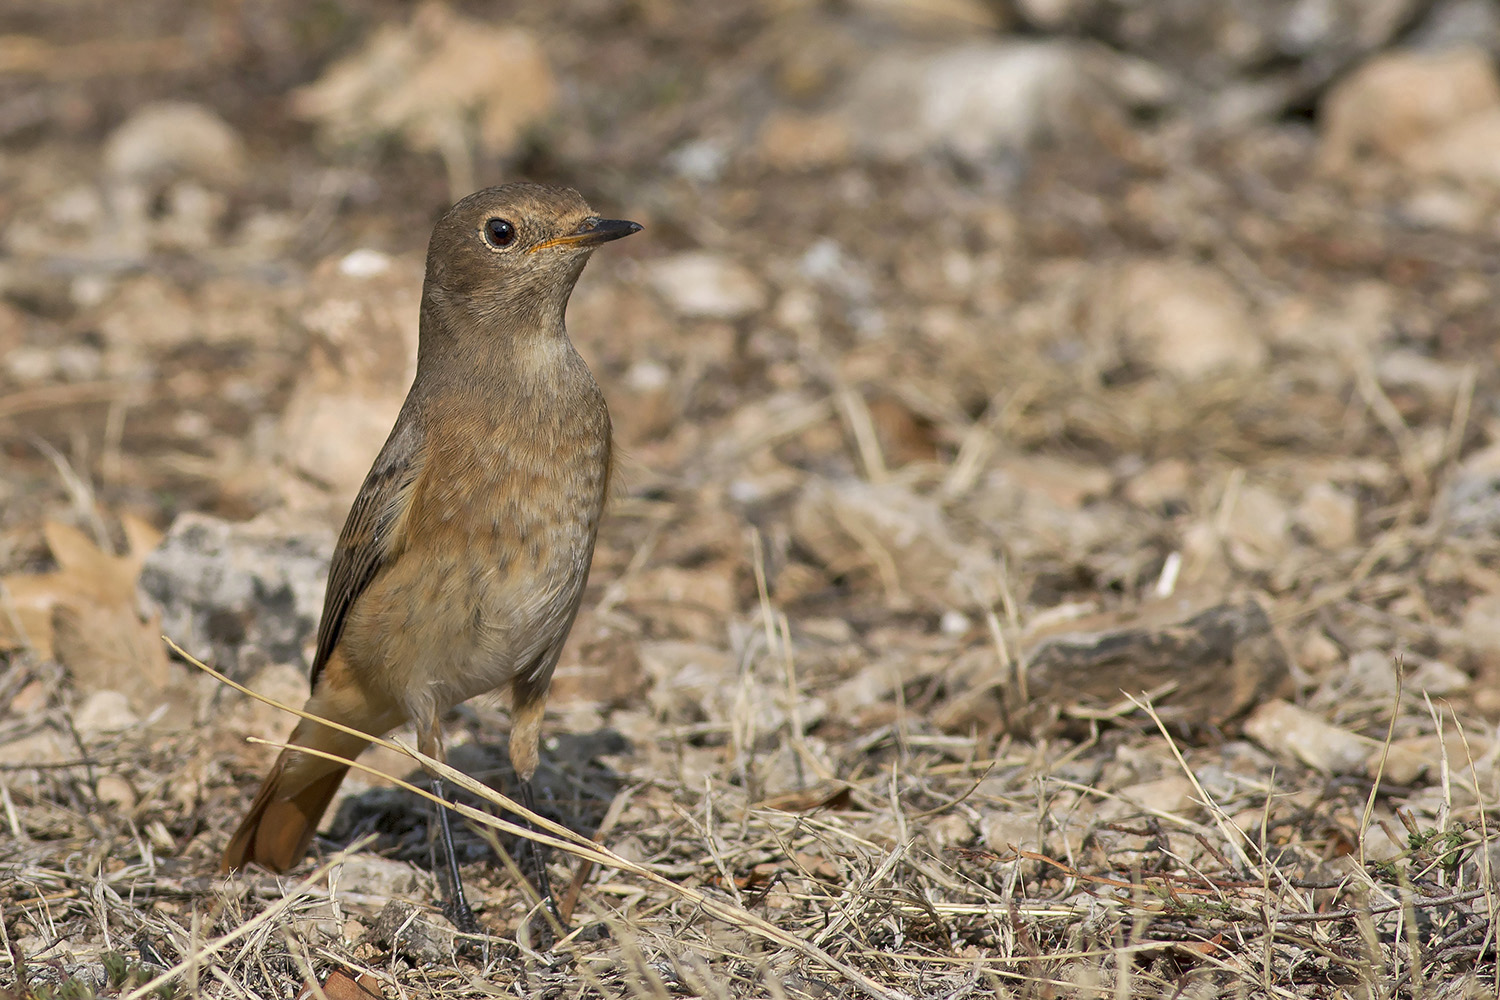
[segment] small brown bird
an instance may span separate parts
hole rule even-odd
[[[580,604],[611,473],[611,425],[603,394],[566,335],[563,312],[593,248],[641,230],[635,222],[601,219],[573,189],[512,184],[480,191],[455,204],[437,223],[430,241],[421,306],[417,373],[397,421],[351,507],[333,557],[311,674],[308,712],[378,736],[410,720],[422,752],[444,759],[440,720],[451,707],[482,693],[508,687],[512,706],[510,757],[528,807],[543,713],[552,674]],[[223,854],[225,872],[253,863],[281,872],[300,862],[348,767],[289,748],[281,753]],[[296,725],[288,743],[354,758],[368,742],[305,720]],[[472,927],[448,833],[446,810],[439,810],[449,870],[452,910]]]

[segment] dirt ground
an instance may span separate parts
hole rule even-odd
[[[1500,79],[1500,20],[1485,4],[900,0],[414,5],[385,0],[53,0],[0,8],[0,981],[0,996],[425,997],[1496,997],[1494,804],[1500,800]],[[550,878],[572,915],[567,937],[541,949],[503,856],[516,842],[472,819],[458,836],[483,936],[455,940],[428,870],[428,817],[414,761],[393,747],[366,753],[305,866],[287,875],[218,876],[217,858],[291,721],[163,646],[162,632],[238,684],[299,707],[331,539],[411,380],[425,239],[445,206],[475,187],[517,178],[575,185],[603,215],[639,220],[646,232],[596,253],[569,306],[568,329],[609,397],[623,469],[546,719],[539,811],[559,824]],[[492,814],[507,784],[505,704],[480,700],[449,717],[451,763],[480,781],[462,800]]]

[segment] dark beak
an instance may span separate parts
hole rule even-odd
[[[574,233],[547,240],[534,246],[530,252],[534,252],[552,246],[589,247],[626,237],[642,230],[642,226],[636,222],[625,220],[598,219],[591,220],[591,224]]]

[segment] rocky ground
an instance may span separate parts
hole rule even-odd
[[[377,0],[63,1],[0,12],[0,835],[0,959],[14,995],[413,996],[1495,997],[1493,804],[1500,798],[1500,296],[1500,14],[1484,0],[1168,0],[885,0],[413,5]],[[541,775],[541,810],[580,836],[552,853],[552,875],[575,933],[540,951],[496,836],[476,820],[460,836],[485,940],[457,941],[435,906],[423,802],[393,781],[421,773],[397,748],[372,750],[337,802],[318,856],[288,878],[216,876],[216,858],[272,753],[290,717],[225,685],[158,641],[163,632],[240,685],[299,706],[331,539],[409,384],[425,237],[445,205],[476,186],[521,177],[575,185],[601,210],[648,227],[591,262],[569,309],[570,331],[607,392],[624,461],[586,601],[555,683]],[[505,706],[479,702],[449,719],[456,766],[503,791]]]

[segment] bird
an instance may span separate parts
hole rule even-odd
[[[566,333],[565,309],[576,282],[596,247],[641,231],[638,222],[601,218],[575,189],[513,182],[479,191],[455,203],[436,223],[429,245],[421,300],[416,374],[397,419],[351,506],[334,551],[311,670],[306,712],[377,737],[411,722],[420,752],[445,761],[441,720],[451,708],[482,693],[510,691],[509,756],[528,809],[550,679],[581,603],[613,469],[612,426],[604,394]],[[349,766],[302,751],[305,747],[353,760],[369,742],[305,718],[297,724],[221,856],[225,874],[253,863],[280,873],[300,863]],[[447,863],[446,907],[462,930],[477,926],[463,893],[444,807],[436,810]],[[549,904],[550,888],[534,844],[528,841],[535,875]],[[447,800],[442,780],[432,779],[437,799]]]

